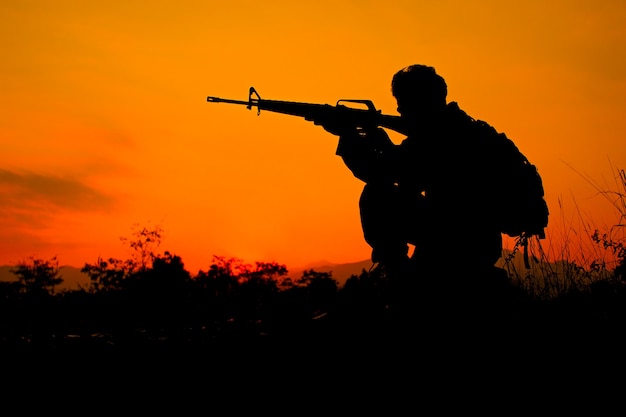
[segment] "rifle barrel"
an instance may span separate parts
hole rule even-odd
[[[219,102],[235,104],[249,105],[251,103],[247,101],[235,100],[221,98],[217,97],[209,96],[207,98],[207,102]]]

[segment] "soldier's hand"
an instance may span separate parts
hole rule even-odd
[[[363,135],[364,139],[368,142],[368,146],[375,152],[386,152],[394,146],[394,144],[390,138],[387,132],[382,128],[378,127],[379,128],[367,130],[365,135]]]

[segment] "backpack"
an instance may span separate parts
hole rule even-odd
[[[537,168],[518,148],[513,141],[484,121],[475,120],[474,124],[480,136],[486,141],[482,142],[491,156],[492,166],[488,167],[495,171],[489,175],[493,180],[494,202],[497,206],[496,212],[500,231],[508,236],[517,238],[516,247],[520,246],[524,248],[524,264],[529,269],[528,254],[528,244],[531,239],[545,239],[545,229],[548,224],[549,210],[545,199],[542,179]]]

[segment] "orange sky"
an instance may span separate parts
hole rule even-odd
[[[165,230],[162,248],[181,256],[190,273],[209,268],[213,255],[241,258],[246,262],[275,261],[293,268],[320,261],[338,263],[359,261],[370,257],[360,229],[357,202],[362,187],[335,154],[336,139],[321,128],[298,118],[263,111],[260,116],[240,105],[206,103],[207,95],[246,101],[249,86],[255,86],[262,98],[332,104],[343,98],[371,99],[386,114],[396,114],[389,83],[394,72],[411,63],[432,64],[448,83],[449,97],[470,114],[506,133],[541,171],[552,216],[546,244],[551,246],[581,220],[599,225],[617,223],[616,212],[576,171],[611,187],[616,168],[626,168],[626,53],[626,4],[621,0],[532,0],[510,5],[500,1],[325,1],[124,1],[92,2],[61,0],[39,1],[5,0],[0,3],[0,39],[3,55],[0,65],[0,264],[13,264],[28,257],[58,257],[59,263],[80,266],[102,257],[128,258],[129,251],[118,238],[130,235],[134,224],[160,226]]]

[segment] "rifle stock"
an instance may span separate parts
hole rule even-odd
[[[207,102],[245,105],[248,109],[257,108],[257,115],[262,110],[302,117],[306,120],[314,122],[324,120],[335,119],[365,130],[380,127],[387,128],[403,134],[408,134],[405,124],[399,116],[381,114],[370,100],[356,100],[346,99],[338,100],[336,105],[308,103],[287,101],[261,99],[254,87],[250,87],[248,101],[236,100],[207,96]],[[365,105],[367,109],[352,108],[340,103],[355,103]]]

